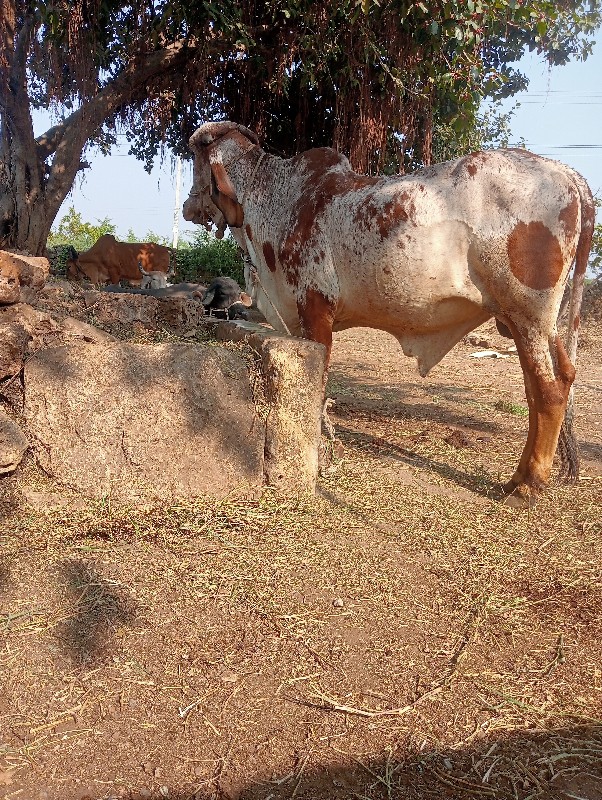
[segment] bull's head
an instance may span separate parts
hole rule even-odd
[[[253,148],[259,144],[255,134],[243,126],[230,122],[219,122],[202,125],[192,136],[189,143],[194,156],[193,186],[183,208],[184,219],[210,227],[212,223],[217,226],[217,237],[222,238],[226,225],[233,229],[242,227],[243,221],[243,209],[231,179],[228,173],[228,168],[249,149],[249,141]]]
[[[140,289],[147,290],[161,289],[165,288],[169,285],[167,281],[167,274],[160,271],[146,271],[142,265],[141,261],[138,261],[138,267],[142,277],[140,284]]]

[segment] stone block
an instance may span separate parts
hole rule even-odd
[[[216,324],[215,335],[219,340],[245,341],[259,354],[265,397],[267,402],[264,469],[265,480],[267,484],[287,493],[314,491],[318,473],[322,407],[325,349],[323,345],[307,340],[280,334],[267,327],[246,321],[223,322]]]
[[[232,491],[260,487],[263,481],[264,427],[257,417],[246,363],[240,356],[224,348],[187,344],[144,345],[125,343],[96,344],[79,342],[43,350],[32,357],[25,365],[25,413],[34,451],[43,469],[60,482],[91,497],[111,497],[128,503],[203,495],[224,496]]]

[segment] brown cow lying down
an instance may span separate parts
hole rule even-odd
[[[72,255],[67,261],[67,277],[72,280],[89,279],[95,286],[108,283],[117,284],[123,279],[136,286],[140,285],[143,277],[142,270],[151,273],[160,272],[167,275],[170,265],[170,248],[154,243],[131,243],[119,242],[112,234],[104,234],[89,250],[78,253],[72,248]]]
[[[475,153],[404,176],[382,177],[356,174],[345,156],[329,148],[317,148],[285,160],[263,150],[255,133],[230,121],[203,124],[189,140],[195,158],[193,186],[182,213],[187,221],[230,228],[234,238],[248,256],[247,287],[271,326],[324,344],[327,367],[334,331],[365,325],[394,334],[406,355],[415,357],[424,377],[464,335],[494,316],[513,335],[523,371],[529,412],[529,432],[517,468],[504,488],[511,505],[527,505],[547,485],[558,440],[563,474],[574,479],[578,473],[578,457],[572,425],[572,394],[582,293],[595,220],[595,208],[591,192],[583,178],[567,166],[520,149],[493,150]],[[566,346],[559,338],[556,322],[571,264],[575,264]]]

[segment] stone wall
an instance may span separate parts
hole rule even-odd
[[[162,299],[86,290],[62,280],[43,283],[46,274],[43,263],[7,253],[0,261],[0,282],[5,290],[0,299],[0,432],[0,475],[15,472],[28,446],[42,468],[57,482],[94,498],[109,496],[128,502],[169,497],[222,496],[237,490],[255,492],[266,484],[284,493],[314,492],[318,472],[324,352],[322,345],[278,334],[266,326],[243,322],[219,322],[204,317],[201,303],[191,298]],[[142,331],[155,332],[148,342],[137,344],[122,340],[129,327],[138,338]],[[33,305],[23,301],[21,279],[34,294]],[[155,342],[163,330],[170,331],[170,344]],[[11,405],[10,396],[18,390],[22,399]]]

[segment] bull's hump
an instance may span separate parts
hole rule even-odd
[[[318,177],[325,171],[338,167],[350,170],[350,166],[346,157],[333,149],[324,147],[325,148],[314,148],[300,154],[292,159],[293,166],[300,172],[317,177]]]
[[[363,175],[353,171],[347,158],[336,151],[329,148],[316,148],[302,154],[295,159],[297,171],[301,174],[304,179],[305,192],[310,193],[315,190],[326,196],[336,196],[374,185],[382,181],[382,178]]]

